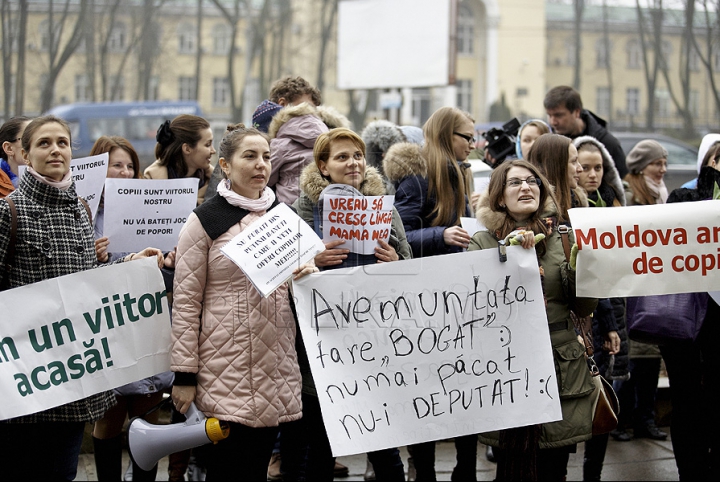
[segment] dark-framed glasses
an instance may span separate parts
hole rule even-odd
[[[476,142],[476,138],[473,136],[468,135],[457,132],[454,132],[452,133],[466,140],[467,142],[473,144],[474,146]]]
[[[511,178],[506,181],[505,185],[509,187],[515,188],[519,188],[523,183],[527,183],[529,187],[537,186],[541,186],[541,181],[538,177],[531,176],[526,179]]]

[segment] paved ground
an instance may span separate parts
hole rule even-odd
[[[665,441],[655,441],[647,439],[632,440],[627,442],[617,442],[611,439],[608,446],[605,464],[602,476],[603,480],[629,481],[633,480],[656,481],[677,481],[678,479],[670,438]],[[454,463],[455,451],[452,441],[444,441],[437,444],[436,467],[438,480],[449,480]],[[366,459],[364,455],[348,456],[338,460],[349,467],[350,473],[349,477],[335,480],[344,481],[361,481],[366,467]],[[478,468],[477,477],[479,481],[492,481],[495,474],[495,465],[486,460],[484,454],[484,446],[480,445],[478,451]],[[97,480],[92,454],[82,454],[76,480]],[[579,445],[578,452],[570,457],[568,480],[582,480],[582,462],[583,446]],[[161,460],[157,480],[167,480],[167,457]],[[403,460],[407,461],[407,451],[402,448]],[[127,466],[129,459],[126,452],[124,466]],[[669,427],[662,427],[665,431],[669,432]]]

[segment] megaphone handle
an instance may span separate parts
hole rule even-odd
[[[191,402],[188,409],[185,414],[187,424],[195,424],[203,422],[206,418],[202,412],[198,410],[194,402]]]
[[[172,401],[171,397],[167,397],[162,400],[151,408],[139,417],[144,419],[147,415],[148,415],[156,411],[162,407],[167,404],[172,403]]]

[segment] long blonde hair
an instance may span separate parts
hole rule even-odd
[[[453,133],[469,120],[474,124],[474,120],[469,114],[459,109],[450,107],[443,107],[434,112],[423,127],[425,142],[422,152],[427,164],[427,172],[429,187],[427,196],[435,198],[436,204],[431,213],[433,217],[432,226],[452,226],[460,224],[460,217],[465,214],[466,206],[466,195],[471,192],[472,173],[470,169],[460,167],[456,161],[453,146]],[[451,181],[451,170],[453,170],[459,182],[455,186]]]

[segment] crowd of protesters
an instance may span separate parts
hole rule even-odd
[[[457,458],[452,481],[476,481],[478,440],[492,449],[486,455],[497,463],[496,480],[565,480],[570,455],[585,442],[583,480],[600,480],[609,437],[622,441],[645,437],[663,441],[668,435],[655,425],[655,397],[662,358],[667,365],[673,404],[672,439],[680,480],[708,480],[719,465],[713,408],[720,369],[711,352],[717,330],[718,304],[709,297],[703,327],[696,344],[679,346],[642,344],[628,337],[625,300],[575,297],[575,255],[564,244],[574,242],[569,209],[645,205],[713,199],[720,187],[720,134],[707,135],[700,148],[697,180],[670,194],[663,181],[669,154],[657,141],[643,140],[626,154],[598,116],[583,108],[579,94],[572,87],[553,87],[544,102],[549,122],[532,118],[521,125],[514,154],[500,161],[484,156],[493,169],[487,189],[476,193],[469,158],[478,147],[474,117],[454,107],[438,108],[421,128],[375,120],[356,133],[342,114],[323,104],[320,92],[299,76],[275,81],[269,96],[254,112],[252,125],[230,124],[218,143],[206,118],[184,114],[158,125],[155,161],[141,173],[138,155],[129,141],[110,132],[96,141],[92,154],[109,153],[107,178],[198,179],[197,206],[181,230],[176,249],[164,253],[150,246],[139,253],[111,252],[111,241],[103,234],[104,202],[93,220],[71,177],[72,139],[68,124],[53,116],[11,118],[0,129],[2,165],[0,179],[0,289],[5,290],[105,265],[154,256],[163,273],[172,310],[171,371],[36,413],[0,422],[0,455],[8,479],[74,480],[86,422],[91,424],[98,480],[120,480],[124,425],[128,417],[142,416],[156,424],[158,412],[147,412],[169,395],[174,403],[173,422],[181,421],[192,402],[205,414],[231,425],[229,438],[193,451],[205,480],[226,480],[240,475],[247,480],[328,481],[347,475],[347,469],[333,457],[291,296],[292,279],[264,298],[238,266],[221,254],[220,248],[279,203],[288,204],[322,239],[323,196],[364,196],[395,195],[389,241],[379,241],[372,255],[352,254],[341,241],[325,241],[325,251],[293,271],[293,281],[315,272],[493,248],[518,235],[523,248],[536,250],[555,365],[567,371],[560,391],[561,421],[454,438]],[[620,427],[610,434],[592,435],[592,421],[596,391],[584,358],[585,348],[571,319],[591,316],[595,362],[604,376],[615,383],[621,403]],[[366,479],[435,481],[435,440],[409,445],[410,458],[405,466],[397,447],[367,453]],[[191,451],[170,454],[168,480],[186,480]],[[157,466],[148,472],[133,464],[129,470],[134,480],[156,480]],[[475,216],[486,229],[473,234],[462,227],[460,218]]]

